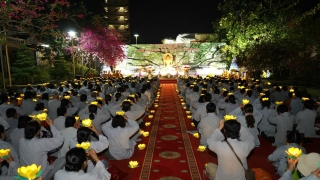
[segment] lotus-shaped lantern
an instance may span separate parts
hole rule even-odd
[[[92,125],[92,120],[90,119],[84,119],[86,120],[82,120],[82,126],[90,128]]]
[[[0,158],[8,158],[9,157],[10,149],[0,149]]]
[[[150,126],[152,124],[150,122],[146,122],[145,125],[146,126]]]
[[[141,150],[145,149],[146,145],[144,144],[139,144],[138,147],[139,150]]]
[[[40,121],[45,121],[47,118],[47,114],[45,113],[41,113],[37,115],[36,114],[36,118]]]
[[[83,142],[80,144],[76,144],[76,147],[81,148],[83,148],[86,152],[90,147],[90,142]]]
[[[15,176],[16,179],[21,179],[21,180],[23,179],[32,180],[37,178],[40,177],[42,173],[41,166],[38,166],[34,164],[33,164],[29,166],[23,166],[19,168],[18,167],[17,173],[18,171],[18,176]]]
[[[198,133],[194,133],[193,136],[197,138],[199,138],[200,137]]]
[[[247,99],[242,99],[242,104],[244,105],[249,104],[250,101]]]
[[[199,145],[197,150],[201,152],[204,152],[206,150],[206,146],[200,145],[200,147]]]
[[[226,121],[231,120],[236,120],[236,116],[230,115],[225,115],[224,118]]]
[[[145,133],[144,131],[142,135],[145,137],[148,137],[149,136],[149,132],[146,131]]]
[[[286,151],[286,152],[289,158],[296,159],[298,159],[302,154],[302,150],[298,148],[292,147],[290,148]]]
[[[136,161],[131,161],[130,160],[129,165],[130,168],[134,168],[138,167],[138,164],[140,164]]]

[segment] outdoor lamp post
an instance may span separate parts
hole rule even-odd
[[[137,46],[138,36],[140,35],[136,34],[134,35],[136,39],[136,44]]]
[[[75,66],[74,51],[74,45],[73,40],[76,35],[76,32],[72,31],[69,31],[68,33],[71,38],[72,48],[72,55],[73,69],[73,75],[75,78]]]

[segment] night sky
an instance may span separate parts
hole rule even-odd
[[[220,15],[217,6],[221,0],[130,0],[130,14],[131,36],[131,43],[135,43],[135,39],[134,34],[139,34],[138,40],[138,44],[160,44],[162,39],[170,37],[175,39],[178,34],[187,33],[213,33],[213,28],[212,24]]]

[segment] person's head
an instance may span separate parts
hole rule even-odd
[[[193,88],[194,93],[195,92],[198,92],[199,91],[199,87],[195,85]]]
[[[77,172],[81,170],[85,170],[87,167],[87,155],[84,149],[82,148],[78,148],[77,147],[70,149],[66,154],[66,159],[65,170],[69,172]]]
[[[80,101],[82,102],[86,102],[87,98],[87,95],[86,94],[82,94],[81,96],[80,94]]]
[[[128,101],[124,101],[122,104],[122,110],[125,112],[130,111],[131,107],[131,103]]]
[[[97,109],[98,109],[97,105],[94,105],[92,104],[88,106],[88,108],[90,115],[89,113],[89,117],[92,121],[94,119],[96,114],[97,114]]]
[[[89,141],[90,136],[91,134],[91,130],[89,128],[85,127],[80,127],[77,131],[77,140],[80,145],[82,142],[86,142]]]
[[[281,104],[281,105],[278,106],[277,109],[278,114],[282,114],[289,111],[288,110],[288,109],[286,105]]]
[[[114,116],[114,117],[112,121],[112,127],[115,128],[119,127],[124,128],[126,126],[126,122],[125,118],[121,115],[118,115]]]
[[[26,91],[24,94],[24,99],[31,99],[32,97],[32,93],[30,91]]]
[[[70,102],[68,99],[62,99],[61,101],[61,105],[60,106],[68,107],[68,106]]]
[[[39,102],[41,103],[37,103],[35,107],[35,111],[39,111],[44,109],[44,103],[43,103]]]
[[[246,122],[248,128],[254,128],[255,120],[253,114],[253,106],[250,104],[246,104],[243,109],[244,109],[245,116]]]
[[[204,97],[203,97],[205,102],[210,102],[212,98],[212,95],[209,93],[205,93]]]
[[[18,118],[18,116],[17,112],[15,108],[9,108],[6,110],[6,114],[7,118]]]
[[[63,106],[61,106],[57,108],[57,115],[60,116],[66,116],[67,110],[67,108]]]
[[[228,99],[230,103],[235,104],[236,104],[236,100],[234,95],[229,95]]]
[[[65,122],[65,126],[66,128],[70,127],[74,127],[74,125],[76,122],[76,121],[75,117],[71,116],[67,116],[69,117],[66,117]]]
[[[220,90],[217,88],[214,89],[214,94],[220,94]]]
[[[248,90],[247,92],[247,96],[250,97],[252,97],[253,91],[252,90]]]
[[[291,131],[286,135],[287,143],[295,143],[299,145],[300,145],[302,141],[302,137],[300,133],[296,130],[292,130],[294,131]]]
[[[49,96],[48,93],[43,93],[41,97],[42,100],[49,100]]]
[[[27,116],[19,116],[18,123],[18,129],[25,128],[27,123],[31,121],[33,119],[31,117]]]
[[[207,113],[214,113],[216,110],[216,105],[213,103],[208,103],[206,106]]]
[[[223,133],[225,137],[225,139],[229,138],[234,139],[239,139],[240,135],[240,131],[241,125],[238,121],[234,120],[227,120],[229,121],[225,121],[224,126],[224,131]]]
[[[106,94],[108,95],[105,95],[105,104],[106,102],[107,106],[112,99],[112,96],[110,94]]]
[[[122,95],[121,93],[117,92],[115,95],[115,100],[116,102],[119,101],[119,100]]]
[[[3,141],[5,138],[5,130],[4,126],[0,124],[0,137]]]
[[[40,124],[36,121],[31,121],[27,123],[25,129],[25,138],[27,139],[31,139],[35,137],[39,136],[40,132]]]
[[[308,100],[304,102],[304,108],[307,109],[312,110],[313,108],[313,101],[309,100]]]
[[[15,98],[13,97],[11,98],[10,99],[10,104],[14,104],[12,105],[17,106],[18,102],[19,101]]]
[[[59,93],[56,91],[54,91],[52,95],[53,99],[59,99]]]
[[[271,103],[269,98],[266,96],[262,96],[261,99],[261,103],[262,109],[266,107],[269,108],[270,108]]]

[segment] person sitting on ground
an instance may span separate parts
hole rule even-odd
[[[315,130],[314,127],[315,121],[317,114],[317,113],[313,108],[313,102],[310,100],[308,100],[304,102],[304,110],[301,111],[297,113],[297,114],[295,117],[295,124],[297,124],[297,126],[296,128],[299,132],[304,134],[304,136],[310,138],[315,137],[319,137],[319,135],[317,135]]]
[[[64,122],[65,128],[62,129],[61,132],[64,138],[64,143],[60,150],[59,150],[58,154],[58,158],[63,157],[64,157],[70,148],[69,149],[69,144],[70,140],[77,137],[77,129],[81,128],[80,127],[80,124],[77,122],[76,121],[75,117],[73,117],[69,116],[65,118],[65,124]]]
[[[55,180],[64,180],[68,179],[83,180],[110,180],[111,178],[111,174],[107,171],[105,166],[99,159],[95,151],[96,150],[90,149],[86,154],[86,151],[82,148],[72,148],[66,153],[65,162],[66,160],[65,168],[61,170],[57,171],[54,177]],[[95,166],[94,167],[91,171],[87,170],[88,165],[88,161],[87,156],[91,161],[95,162]]]
[[[65,128],[65,121],[67,112],[67,108],[63,106],[61,106],[57,108],[57,113],[58,117],[55,119],[54,120],[54,124],[56,128],[60,131]]]
[[[10,108],[6,110],[7,121],[6,119],[7,123],[11,126],[10,127],[7,131],[6,129],[6,134],[8,138],[8,139],[5,140],[8,142],[10,142],[10,139],[9,138],[13,130],[18,127],[18,118],[19,116],[15,108]]]
[[[138,135],[140,134],[139,129],[139,125],[133,120],[127,119],[129,118],[125,115],[115,115],[112,121],[105,124],[104,124],[102,128],[104,133],[108,138],[110,143],[109,148],[110,149],[106,152],[106,156],[110,159],[122,160],[123,159],[128,159],[133,155],[136,143],[135,140],[136,136],[134,135]]]
[[[36,102],[33,102],[32,97],[32,92],[28,91],[27,90],[24,94],[24,100],[22,102],[21,108],[25,111],[26,115],[31,115],[34,110],[35,106],[36,106]]]
[[[263,116],[262,119],[258,125],[258,128],[260,132],[261,135],[262,131],[266,136],[272,136],[275,134],[276,130],[276,126],[270,123],[268,120],[269,117],[272,117],[277,115],[277,111],[273,108],[271,108],[271,102],[269,98],[265,96],[262,96],[261,99],[261,108],[260,112],[262,115]]]
[[[82,110],[88,105],[87,100],[87,95],[86,94],[82,94],[81,96],[80,94],[80,102],[77,103],[76,106],[77,107],[79,108],[79,112]]]
[[[13,145],[16,151],[16,152],[20,152],[19,144],[21,139],[25,137],[25,128],[27,123],[32,120],[32,118],[28,116],[19,116],[18,121],[18,127],[14,129],[13,130],[9,137],[10,137],[11,144]]]
[[[43,111],[45,107],[44,108],[44,103],[39,102],[41,103],[37,103],[33,112],[31,115],[37,115],[43,113]]]
[[[284,145],[277,148],[273,153],[268,156],[268,161],[273,163],[274,168],[275,166],[276,173],[280,176],[282,176],[285,172],[287,168],[287,155],[286,151],[290,148],[292,147],[301,149],[304,155],[305,153],[306,155],[306,150],[301,145],[302,141],[302,137],[298,131],[294,130],[287,134],[287,145]]]

